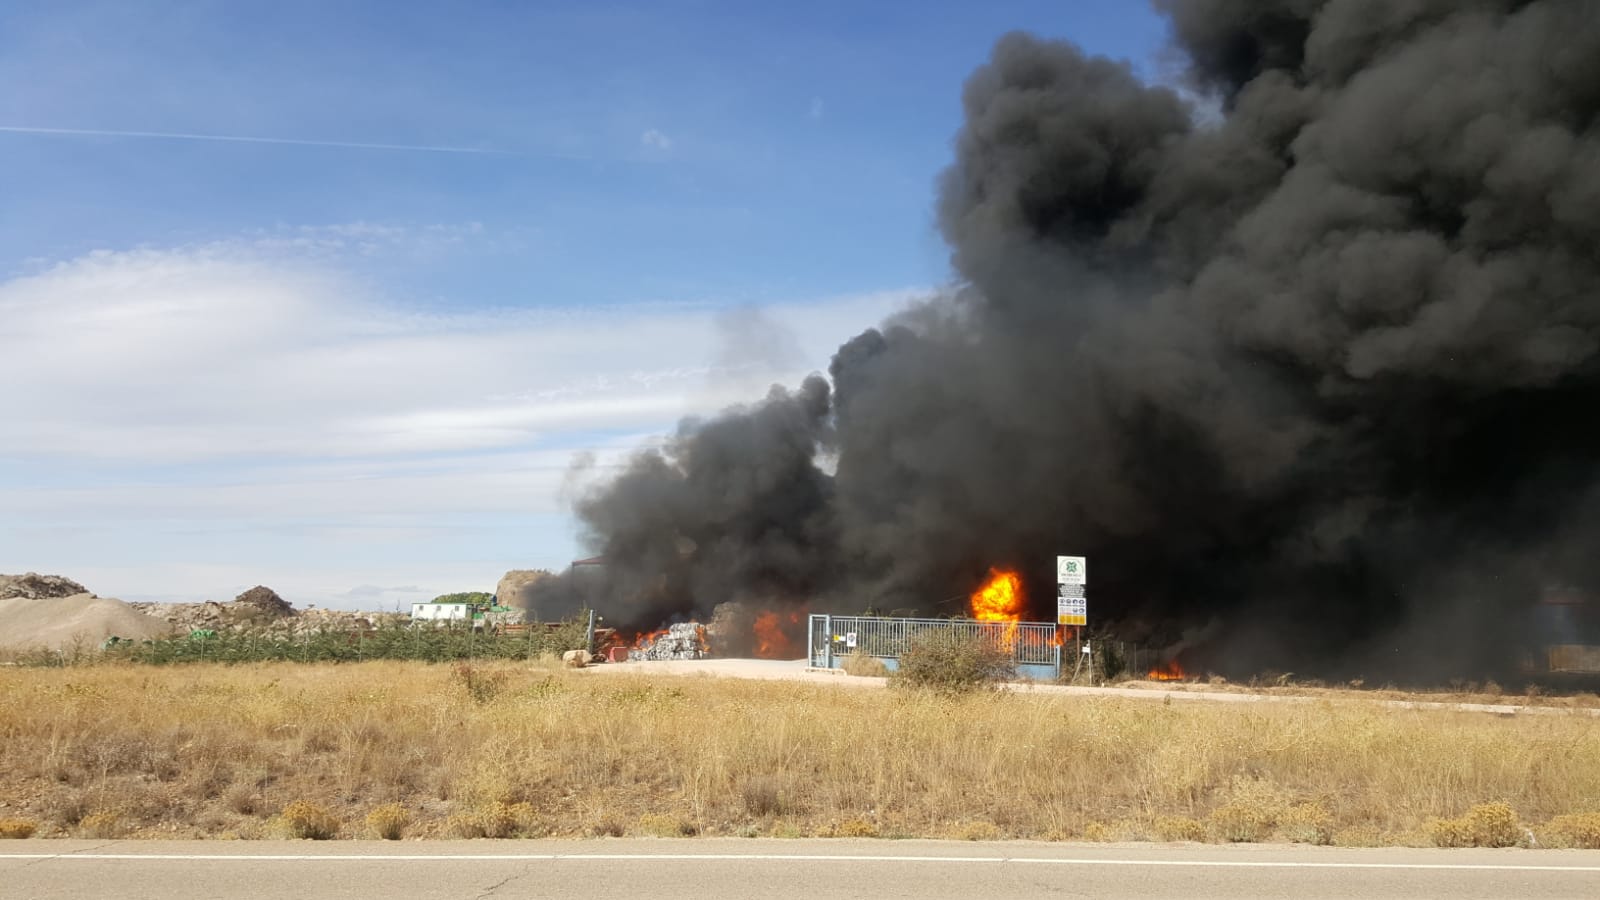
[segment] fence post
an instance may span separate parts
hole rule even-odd
[[[825,644],[824,656],[825,660],[825,667],[831,670],[833,667],[833,630],[831,624],[831,613],[824,616],[824,627],[825,633],[823,636]]]

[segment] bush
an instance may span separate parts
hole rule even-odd
[[[1464,816],[1454,819],[1431,819],[1426,826],[1426,833],[1435,845],[1441,847],[1511,847],[1523,842],[1524,831],[1511,807],[1503,801],[1476,805]]]
[[[31,837],[37,830],[37,824],[31,820],[15,818],[0,819],[0,839],[25,839]]]
[[[1564,848],[1579,849],[1600,849],[1600,812],[1559,815],[1553,818],[1544,829],[1547,843]]]
[[[849,654],[843,659],[842,668],[850,676],[874,677],[882,677],[888,674],[887,666],[877,657],[857,651]]]
[[[981,634],[962,633],[937,627],[923,632],[911,638],[909,647],[900,658],[898,669],[891,675],[892,683],[901,686],[953,692],[965,692],[986,687],[993,687],[1015,677],[1015,666],[1009,653]]]
[[[752,815],[761,817],[779,815],[789,811],[791,806],[786,796],[785,783],[770,775],[756,775],[744,781],[740,788],[746,811]]]
[[[83,838],[102,839],[109,839],[117,837],[122,833],[121,817],[114,811],[100,811],[83,816],[78,825],[78,836]]]
[[[1195,819],[1182,816],[1159,816],[1154,823],[1154,832],[1158,839],[1164,841],[1181,841],[1204,842],[1207,835],[1206,825]]]
[[[455,678],[461,685],[470,699],[478,703],[488,703],[500,695],[506,686],[507,676],[505,672],[488,670],[475,666],[468,662],[460,662],[455,665],[452,671]]]
[[[1223,805],[1213,810],[1209,817],[1211,828],[1220,840],[1235,843],[1253,843],[1267,840],[1278,822],[1269,809],[1236,802]]]
[[[656,837],[691,837],[699,833],[699,829],[693,823],[675,816],[653,813],[645,813],[638,818],[638,830],[644,834]]]
[[[1320,802],[1294,804],[1282,818],[1279,827],[1279,838],[1288,842],[1327,845],[1333,841],[1334,818]]]
[[[1112,829],[1104,823],[1094,821],[1089,823],[1083,828],[1082,839],[1089,842],[1109,842],[1115,840],[1115,835]]]
[[[1002,832],[996,825],[987,821],[977,820],[958,823],[952,827],[949,835],[952,839],[970,841],[984,841],[997,840],[1002,837]]]
[[[511,838],[528,832],[532,827],[535,814],[533,806],[527,802],[511,803],[496,801],[472,812],[451,816],[447,823],[447,830],[458,837],[474,839],[479,838],[500,839]]]
[[[279,820],[283,829],[290,837],[298,839],[323,840],[331,839],[337,835],[340,825],[339,820],[330,812],[324,808],[308,801],[296,801],[285,807],[280,815]]]
[[[398,840],[402,838],[406,829],[410,824],[410,815],[405,807],[398,803],[389,803],[374,809],[367,815],[366,822],[375,834],[383,840]]]
[[[1275,829],[1290,813],[1292,797],[1287,790],[1268,780],[1240,777],[1236,777],[1226,790],[1224,802],[1212,811],[1209,817],[1210,827],[1218,840],[1237,843],[1267,841]]]
[[[840,823],[829,830],[829,836],[844,838],[876,838],[881,836],[877,825],[867,820],[859,818],[852,818]]]

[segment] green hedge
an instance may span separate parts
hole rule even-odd
[[[106,648],[100,658],[157,665],[193,662],[236,663],[279,660],[316,662],[394,659],[440,662],[469,659],[524,659],[585,647],[586,622],[572,619],[551,630],[536,624],[520,634],[500,634],[476,631],[461,623],[384,626],[372,631],[324,631],[293,636],[261,630],[222,631],[211,637],[182,637],[140,642],[122,642]]]

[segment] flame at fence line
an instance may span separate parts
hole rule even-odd
[[[1176,681],[1183,680],[1189,676],[1175,658],[1153,668],[1147,673],[1147,678],[1158,681]]]
[[[803,656],[790,636],[791,632],[804,622],[804,613],[800,611],[780,612],[770,609],[757,615],[753,626],[756,640],[755,657],[762,659],[791,659]]]
[[[991,568],[986,581],[970,595],[969,599],[972,618],[982,622],[1006,623],[1008,627],[1003,632],[1002,640],[1007,647],[1014,646],[1025,603],[1021,579],[1018,573],[1012,570]]]

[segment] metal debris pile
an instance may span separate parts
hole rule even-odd
[[[665,630],[641,637],[629,654],[629,661],[692,660],[707,658],[709,647],[705,625],[694,622],[672,624]]]

